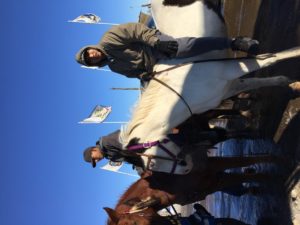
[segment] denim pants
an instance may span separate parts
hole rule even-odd
[[[160,41],[177,41],[178,45],[178,50],[175,58],[186,58],[191,57],[215,50],[221,50],[225,49],[230,48],[231,44],[231,39],[226,38],[222,37],[199,37],[201,38],[190,37],[174,38],[168,35],[163,34],[159,32],[156,34]],[[162,56],[158,58],[163,58]]]

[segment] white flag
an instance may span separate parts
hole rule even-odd
[[[88,14],[84,14],[79,16],[73,20],[69,21],[70,22],[85,23],[97,24],[101,21],[100,17],[96,15],[91,13],[86,13]]]
[[[123,165],[124,164],[120,162],[116,162],[108,161],[110,162],[105,165],[99,168],[101,169],[117,173],[129,176],[138,177],[139,177],[139,176],[135,174],[127,173],[119,171],[120,169]]]
[[[100,68],[96,66],[86,66],[82,65],[81,68],[89,69],[98,70],[109,72],[113,72],[111,70],[107,69]]]
[[[121,163],[123,162],[118,162],[118,163],[110,161],[109,162],[109,163],[101,167],[101,169],[112,171],[116,172],[117,171],[121,168],[123,164]]]
[[[104,121],[110,113],[112,111],[112,107],[110,106],[103,106],[97,105],[93,110],[88,118],[85,119],[79,122],[80,123],[100,123]]]

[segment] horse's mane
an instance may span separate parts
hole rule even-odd
[[[155,81],[150,81],[149,85],[148,86],[144,92],[141,97],[137,102],[133,111],[131,121],[129,121],[127,125],[123,126],[120,133],[120,140],[122,144],[126,144],[129,140],[127,140],[129,136],[136,127],[143,123],[149,111],[153,110],[158,101],[157,100],[161,94],[161,84]],[[166,83],[167,78],[162,76],[158,78]]]
[[[208,8],[213,10],[219,17],[224,23],[224,18],[222,14],[221,16],[221,9],[222,5],[221,0],[164,0],[163,3],[164,6],[173,6],[182,7],[190,5],[197,1],[202,1]]]
[[[195,2],[196,1],[201,1],[199,0],[164,0],[163,3],[163,5],[168,6],[177,6],[181,7],[189,5]]]
[[[129,186],[129,187],[123,194],[120,198],[118,202],[116,207],[126,200],[128,197],[139,184],[139,181],[140,183],[142,179],[140,179],[138,180]]]
[[[129,188],[127,188],[127,189],[119,199],[119,200],[115,208],[116,211],[117,209],[117,207],[125,202],[129,195],[133,193],[137,193],[135,191],[136,187],[139,187],[140,182],[144,180],[141,178],[129,186]],[[115,224],[109,217],[106,222],[107,225],[111,225],[111,224],[115,225]],[[149,174],[145,174],[146,177]]]
[[[117,206],[119,205],[127,199],[129,195],[130,194],[134,192],[135,194],[134,190],[136,187],[137,185],[140,189],[139,184],[141,187],[143,186],[143,182],[141,185],[140,184],[143,180],[144,182],[146,178],[152,175],[153,174],[149,171],[147,171],[142,174],[140,179],[139,179],[135,182],[129,186],[129,187],[123,194],[120,198],[117,204]],[[143,189],[144,191],[144,188]]]
[[[221,3],[221,1],[219,0],[164,0],[163,3],[164,6],[174,6],[181,7],[186,6],[192,4],[197,1],[201,1],[205,4],[210,8],[213,8],[213,6],[220,5]]]

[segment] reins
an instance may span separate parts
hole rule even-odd
[[[257,59],[264,59],[268,58],[273,57],[276,55],[272,53],[267,53],[265,54],[256,55],[252,55],[245,57],[241,57],[235,58],[231,57],[227,58],[207,59],[196,60],[189,62],[181,63],[170,67],[159,71],[155,71],[149,74],[151,78],[156,75],[165,72],[170,71],[177,68],[187,65],[192,64],[202,63],[209,62],[227,61],[237,60],[250,59],[256,58]]]
[[[173,88],[164,82],[156,78],[155,76],[160,74],[164,72],[170,71],[177,68],[191,64],[195,64],[209,62],[229,61],[235,60],[252,59],[254,58],[259,59],[265,59],[270,57],[274,57],[275,55],[271,53],[265,53],[267,54],[263,54],[255,56],[251,56],[235,58],[223,58],[213,59],[197,60],[189,62],[181,63],[159,71],[154,71],[150,73],[143,73],[139,75],[139,78],[146,81],[153,80],[157,82],[166,87],[174,93],[181,99],[188,109],[192,117],[193,113],[190,107],[187,102],[181,94],[180,94]]]
[[[164,82],[154,77],[152,77],[152,80],[154,80],[159,83],[171,90],[173,92],[181,99],[188,109],[192,117],[193,113],[190,107],[186,101],[183,97],[182,95],[181,95],[174,89],[170,86]]]

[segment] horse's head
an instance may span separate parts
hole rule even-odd
[[[108,214],[110,219],[109,220],[108,225],[169,225],[180,224],[180,223],[178,219],[180,218],[176,216],[160,216],[156,211],[146,210],[144,212],[140,212],[129,214],[118,214],[115,210],[108,208],[104,208],[104,209],[107,213]]]
[[[104,208],[108,215],[109,216],[108,225],[154,225],[156,220],[159,216],[156,211],[152,208],[147,208],[141,211],[137,212],[128,212],[120,213],[112,209],[108,208]]]
[[[109,219],[107,225],[135,225],[139,224],[144,225],[148,225],[147,220],[153,216],[151,215],[156,215],[156,211],[170,204],[169,201],[173,200],[173,196],[163,191],[151,188],[149,182],[152,172],[147,171],[142,175],[143,177],[130,186],[127,190],[121,197],[115,209],[105,208],[103,209],[108,213]]]

